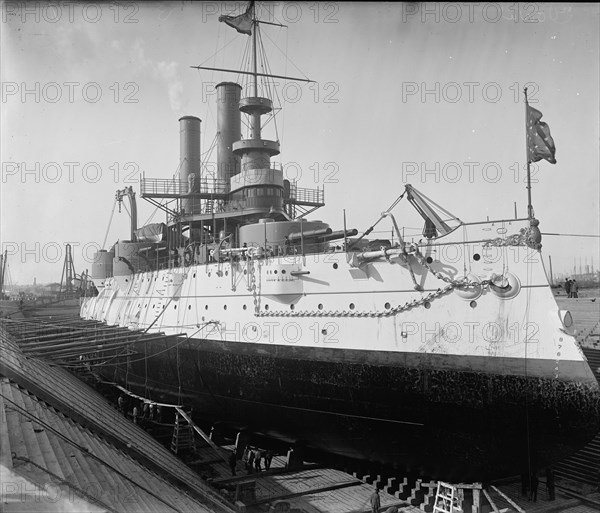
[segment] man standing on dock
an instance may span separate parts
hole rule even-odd
[[[373,493],[370,498],[372,513],[379,513],[379,512],[381,505],[379,491],[377,487],[376,485]]]
[[[231,470],[232,476],[236,476],[236,465],[237,459],[236,450],[234,447],[231,452],[229,458],[229,465]]]

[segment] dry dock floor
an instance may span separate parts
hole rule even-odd
[[[370,499],[375,483],[381,490],[381,513],[395,506],[401,512],[433,511],[436,483],[358,475],[307,463],[297,468],[287,468],[287,457],[275,454],[269,471],[249,473],[239,460],[235,478],[221,457],[198,437],[197,451],[191,468],[183,466],[170,452],[160,447],[139,428],[116,412],[115,406],[58,366],[30,356],[25,357],[16,344],[18,337],[10,335],[1,324],[0,377],[3,393],[0,398],[2,457],[0,461],[2,469],[0,510],[4,512],[57,511],[62,509],[36,502],[40,492],[24,495],[19,491],[35,485],[28,484],[14,485],[20,482],[44,485],[43,465],[49,465],[64,478],[59,485],[77,500],[70,505],[78,511],[171,511],[159,497],[171,494],[174,511],[223,511],[257,513],[370,513]],[[578,487],[567,478],[557,479],[556,501],[548,501],[543,477],[540,481],[537,503],[530,502],[520,494],[520,481],[516,478],[497,485],[517,507],[490,491],[498,510],[507,513],[521,510],[530,513],[588,513],[600,511],[600,494],[597,486],[587,489],[584,497],[568,491]],[[600,299],[569,299],[558,296],[559,307],[571,311],[577,329],[576,336],[582,346],[600,351]],[[133,506],[111,501],[111,493],[101,494],[104,503],[99,507],[83,494],[85,482],[76,472],[77,468],[84,469],[88,479],[106,483],[107,488],[117,485],[134,489],[140,502]],[[59,440],[59,432],[64,429],[67,435],[78,438],[80,445],[94,446],[97,456],[113,465],[129,465],[135,481],[119,482],[122,477],[109,470],[106,464],[93,465],[85,454],[76,456],[80,463],[70,466],[73,450]],[[39,419],[55,429],[40,431],[31,415],[39,414],[42,402],[45,417]],[[217,450],[226,458],[233,446],[225,445]],[[481,512],[494,511],[483,498]],[[593,364],[594,371],[600,374],[600,365]],[[188,487],[181,486],[182,481],[188,481]],[[27,458],[35,463],[23,464]],[[159,499],[151,494],[158,491]]]

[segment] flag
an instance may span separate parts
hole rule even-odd
[[[252,18],[252,8],[254,2],[250,2],[250,4],[247,9],[245,13],[237,16],[233,16],[223,15],[218,18],[218,22],[224,22],[228,25],[236,29],[240,33],[250,35],[252,34],[251,30],[253,21]]]
[[[540,121],[542,117],[541,112],[527,105],[527,133],[528,155],[528,162],[535,162],[544,159],[553,164],[557,162],[555,158],[556,147],[550,133],[549,126],[545,123]]]

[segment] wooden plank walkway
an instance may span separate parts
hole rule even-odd
[[[296,470],[286,469],[286,456],[274,455],[269,472],[265,471],[248,473],[242,462],[238,461],[236,469],[236,477],[232,477],[229,467],[221,460],[216,461],[214,451],[209,447],[199,447],[197,451],[198,460],[193,463],[201,467],[208,466],[215,477],[212,481],[213,486],[220,488],[232,498],[236,484],[254,480],[255,500],[247,505],[247,511],[263,511],[266,506],[284,502],[292,511],[301,511],[307,513],[350,513],[371,512],[370,497],[374,490],[374,486],[345,472],[312,464],[308,464]],[[397,506],[399,512],[414,513],[422,511],[418,508],[380,489],[381,513],[393,506]],[[234,446],[228,445],[222,447],[224,455],[228,455]]]

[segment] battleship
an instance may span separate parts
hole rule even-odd
[[[105,361],[95,367],[106,379],[154,400],[193,406],[194,416],[346,457],[365,460],[446,479],[480,480],[509,475],[554,463],[581,447],[600,430],[598,384],[576,340],[571,315],[557,306],[543,264],[539,223],[530,208],[525,218],[464,222],[408,183],[387,211],[373,215],[366,231],[309,219],[325,203],[323,188],[307,189],[285,178],[281,165],[271,160],[280,153],[280,141],[263,138],[263,118],[273,116],[274,106],[264,84],[275,75],[257,72],[261,25],[251,5],[243,15],[221,17],[251,43],[248,88],[232,81],[217,84],[217,171],[212,176],[200,156],[200,119],[190,115],[179,118],[180,162],[178,178],[140,178],[140,196],[166,212],[167,222],[137,227],[134,189],[119,190],[116,200],[131,202],[130,237],[96,254],[91,274],[99,295],[84,299],[81,317],[133,330],[164,334],[157,340],[133,343],[126,349],[98,350]],[[424,222],[421,236],[406,238],[392,211],[401,200],[414,207]],[[387,239],[371,237],[375,226],[387,224],[393,232]],[[247,120],[248,132],[243,134],[242,116]]]

